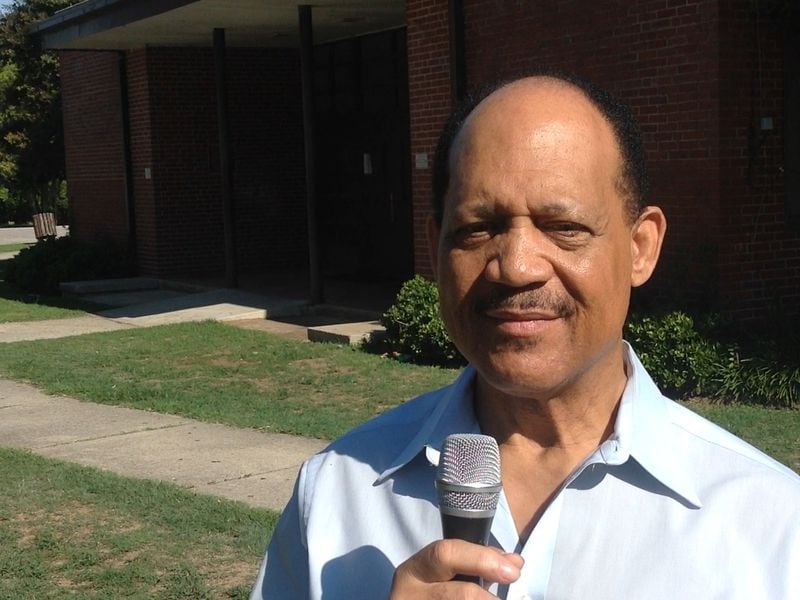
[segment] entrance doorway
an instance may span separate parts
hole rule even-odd
[[[398,29],[315,46],[315,86],[317,193],[321,267],[325,278],[365,282],[399,282],[411,277],[413,270],[412,214],[410,196],[408,83],[405,29]]]

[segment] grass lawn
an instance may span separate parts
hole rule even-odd
[[[690,400],[685,403],[691,409],[746,440],[783,463],[800,473],[800,410],[767,408],[737,404],[724,405],[703,400]]]
[[[188,416],[203,420],[330,439],[388,408],[425,391],[451,382],[456,371],[407,365],[336,345],[304,343],[212,322],[204,322],[86,335],[71,338],[0,344],[0,376],[29,381],[48,391],[94,401]]]
[[[243,330],[218,323],[205,322],[94,334],[71,338],[0,344],[0,376],[29,381],[46,390],[94,401],[188,416],[203,420],[331,439],[369,418],[424,391],[447,384],[455,378],[456,371],[406,365],[337,345],[300,343],[261,332]],[[690,407],[757,446],[800,472],[800,411],[690,401]]]
[[[91,469],[38,457],[20,450],[0,449],[0,598],[98,599],[115,598],[209,599],[214,598],[246,598],[278,514],[271,511],[249,508],[241,504],[194,494],[170,484],[128,479]]]
[[[11,244],[0,244],[0,253],[15,252],[24,248],[30,247],[33,244],[25,243],[15,243]]]
[[[0,260],[0,323],[76,317],[86,314],[86,305],[56,297],[48,297],[22,292],[15,287],[3,281],[3,274],[8,260]],[[8,246],[0,246],[0,252],[7,251],[2,249]]]

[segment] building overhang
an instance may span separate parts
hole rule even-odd
[[[147,46],[203,47],[212,45],[212,31],[216,28],[226,29],[226,45],[242,47],[299,47],[298,6],[307,3],[288,0],[87,0],[57,12],[51,17],[32,26],[31,32],[41,37],[43,47],[52,49],[123,50]],[[404,26],[405,22],[405,0],[315,0],[312,9],[315,44]]]

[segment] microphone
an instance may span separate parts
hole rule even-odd
[[[436,482],[444,539],[459,539],[478,544],[487,545],[492,523],[501,489],[499,448],[493,437],[477,434],[454,434],[446,437],[440,457]],[[455,579],[481,584],[479,577],[459,576]]]

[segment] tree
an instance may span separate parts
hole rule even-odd
[[[38,40],[28,33],[30,25],[53,14],[57,10],[75,3],[75,0],[16,0],[9,11],[0,16],[0,187],[6,188],[7,201],[26,204],[32,212],[54,212],[63,186],[64,176],[63,127],[62,123],[57,59],[53,52],[42,51]]]

